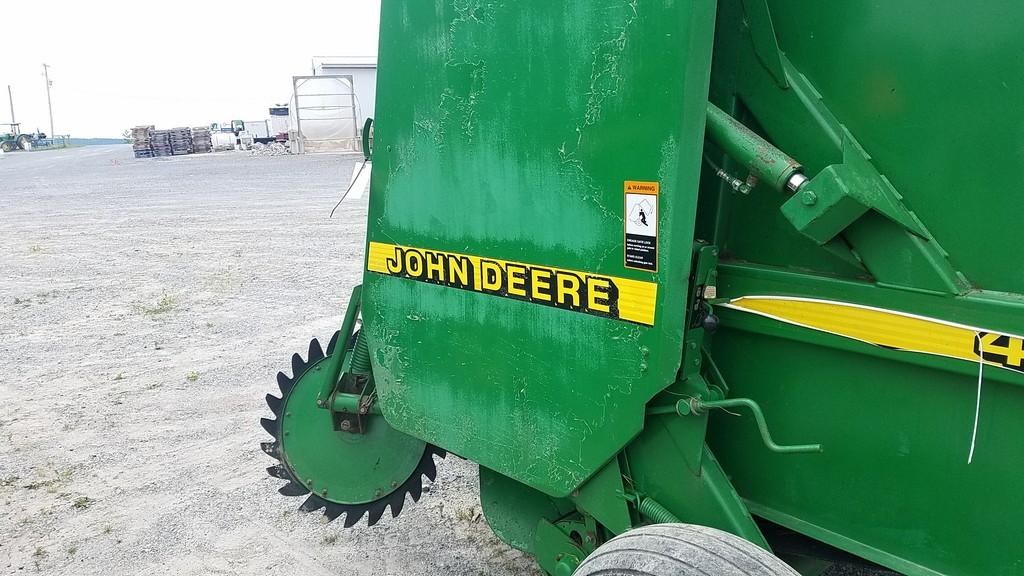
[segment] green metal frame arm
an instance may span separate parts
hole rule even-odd
[[[330,377],[324,380],[321,390],[317,397],[317,405],[323,408],[331,408],[332,404],[329,400],[343,371],[343,367],[348,353],[347,342],[354,328],[361,306],[361,285],[354,288],[350,297],[349,303],[342,326],[339,331],[338,339],[334,353],[330,359],[327,367]]]

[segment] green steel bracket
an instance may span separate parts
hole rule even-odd
[[[802,186],[781,208],[784,215],[797,230],[820,245],[824,245],[835,238],[870,210],[875,210],[913,234],[930,240],[928,233],[918,218],[903,205],[898,193],[871,165],[868,155],[844,129],[843,153],[844,159],[842,164],[831,165]]]
[[[621,493],[624,489],[623,473],[618,458],[614,458],[600,471],[577,490],[572,493],[573,500],[580,511],[592,517],[613,534],[621,534],[632,528],[633,524],[628,507],[623,501],[608,497],[609,493]]]
[[[591,518],[574,515],[553,524],[544,519],[538,522],[534,547],[537,560],[543,570],[548,574],[554,576],[571,576],[584,558],[595,550],[599,543],[599,536],[596,522]]]
[[[805,176],[803,166],[721,109],[709,103],[707,111],[707,135],[725,153],[750,171],[751,176],[775,190],[795,194],[780,207],[784,215],[798,232],[841,257],[850,255],[841,238],[842,233],[855,252],[854,256],[881,284],[934,293],[964,293],[971,288],[966,279],[950,265],[947,254],[935,241],[919,218],[906,207],[901,196],[886,178],[877,171],[867,153],[845,127],[832,116],[810,84],[782,57],[788,76],[792,80],[791,89],[783,91],[800,100],[820,122],[829,140],[835,139],[842,153],[843,163],[826,165],[813,180]],[[728,181],[735,178],[720,171]]]
[[[677,413],[682,416],[695,415],[699,416],[712,409],[724,409],[747,408],[752,412],[762,439],[767,448],[772,452],[785,454],[802,453],[819,453],[823,451],[822,446],[818,444],[792,445],[779,445],[772,438],[763,412],[759,404],[753,400],[745,398],[740,398],[720,400],[710,400],[706,401],[699,398],[690,398],[679,401],[675,407]]]
[[[374,401],[374,397],[371,395],[350,394],[338,392],[332,397],[332,411],[341,413],[367,415],[370,414],[377,415],[382,413],[378,404]]]
[[[702,356],[701,351],[706,334],[717,329],[718,320],[707,301],[717,298],[717,268],[719,251],[717,247],[698,240],[694,245],[693,270],[691,274],[687,330],[683,362],[680,373],[684,380],[700,372]]]

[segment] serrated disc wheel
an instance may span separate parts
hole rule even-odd
[[[262,418],[261,425],[274,439],[261,445],[264,452],[279,461],[267,469],[269,475],[287,481],[279,490],[282,495],[306,497],[299,510],[310,512],[321,510],[330,521],[345,515],[344,527],[354,526],[365,514],[371,526],[377,523],[389,507],[394,518],[402,511],[407,495],[417,502],[422,493],[423,477],[433,480],[436,475],[434,456],[446,456],[443,450],[391,428],[381,415],[364,415],[363,434],[341,431],[332,411],[316,406],[317,396],[332,371],[328,368],[333,355],[338,351],[338,334],[334,335],[325,353],[317,339],[311,341],[306,359],[296,353],[292,358],[292,377],[280,372],[277,378],[282,397],[267,394],[266,401],[274,415],[273,419]]]

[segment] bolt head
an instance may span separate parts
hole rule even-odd
[[[340,425],[341,429],[346,431],[350,430],[352,426],[350,421],[346,420],[343,420]]]
[[[810,190],[806,190],[801,193],[801,201],[803,205],[808,206],[814,206],[817,202],[818,199],[816,194]]]

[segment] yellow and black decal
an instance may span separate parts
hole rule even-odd
[[[658,230],[660,182],[626,181],[624,187],[624,267],[651,272],[658,272]]]
[[[598,316],[653,326],[655,321],[655,304],[657,293],[657,284],[597,274],[427,249],[372,242],[369,246],[367,269],[372,272],[512,299]]]
[[[766,296],[748,296],[731,300],[725,307],[770,318],[787,323],[850,338],[890,349],[928,354],[988,364],[1024,373],[1024,338],[1017,336],[901,312],[847,303],[794,297]]]

